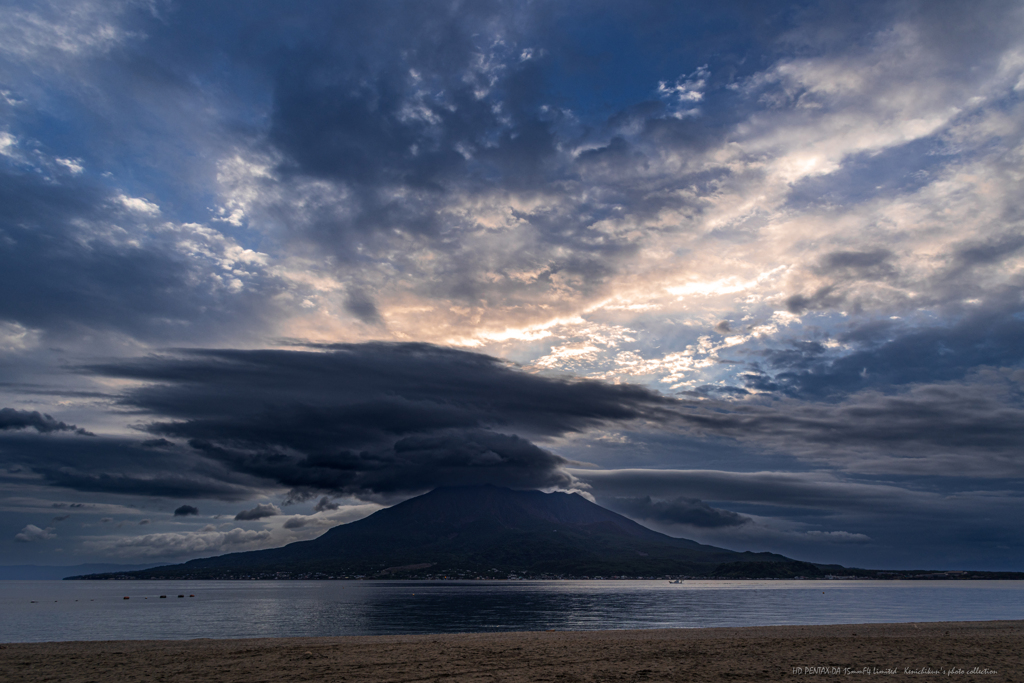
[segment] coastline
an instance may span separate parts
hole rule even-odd
[[[206,681],[213,682],[300,681],[378,682],[423,680],[519,682],[534,681],[773,681],[860,676],[890,680],[950,679],[996,681],[1024,681],[1024,621],[1002,621],[599,631],[566,631],[301,638],[98,641],[11,643],[0,646],[0,681]]]

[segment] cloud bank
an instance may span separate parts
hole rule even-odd
[[[357,345],[337,345],[314,351],[195,350],[177,355],[90,366],[82,370],[98,376],[146,382],[120,396],[121,404],[148,418],[139,428],[163,439],[158,456],[149,455],[150,487],[154,495],[177,496],[172,479],[179,476],[183,483],[195,475],[222,478],[227,493],[241,481],[289,487],[292,500],[305,500],[321,493],[366,495],[422,492],[441,485],[496,483],[524,488],[569,487],[574,481],[563,468],[571,462],[531,441],[599,428],[603,424],[666,419],[675,401],[636,386],[537,376],[491,356],[427,345],[374,343]],[[89,463],[78,461],[79,474],[35,460],[34,469],[53,484],[81,490],[135,487],[135,478],[102,471],[107,450],[93,465],[101,471],[88,471]],[[254,519],[281,512],[270,504],[239,513],[236,519]],[[183,504],[174,515],[196,514],[194,507]],[[166,471],[158,474],[158,461],[166,463]],[[322,498],[319,508],[328,510],[331,504]],[[182,474],[184,464],[193,472]]]

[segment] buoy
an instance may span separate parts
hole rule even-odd
[[[191,598],[196,596],[194,594],[190,594],[189,597]]]
[[[127,596],[126,596],[122,599],[124,600],[128,600],[131,599]]]
[[[181,595],[176,596],[179,598],[183,598],[186,597],[183,594]]]
[[[162,599],[166,599],[168,597],[165,595],[160,595],[159,597]]]

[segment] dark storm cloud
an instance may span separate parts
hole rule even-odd
[[[197,455],[188,448],[149,448],[140,446],[136,439],[105,436],[85,436],[77,432],[59,431],[41,434],[21,431],[0,431],[0,465],[26,470],[38,477],[39,482],[47,485],[88,492],[176,498],[209,497],[227,500],[236,500],[252,496],[255,482]]]
[[[530,442],[529,437],[551,437],[616,421],[668,419],[673,400],[634,386],[546,378],[528,374],[506,363],[484,355],[421,344],[372,343],[331,346],[322,351],[250,351],[216,350],[182,352],[178,357],[156,357],[89,367],[87,372],[151,383],[127,392],[121,399],[126,406],[157,416],[144,429],[162,437],[187,439],[192,455],[233,473],[292,488],[294,499],[308,498],[321,491],[361,494],[416,492],[442,485],[494,483],[526,488],[571,485],[571,478],[562,471],[568,461]]]
[[[706,543],[743,550],[770,549],[809,561],[838,562],[847,566],[885,568],[929,566],[946,568],[997,567],[1013,570],[1021,560],[1017,519],[1021,493],[1008,482],[1001,482],[994,492],[990,483],[961,479],[946,480],[950,488],[928,486],[918,479],[912,484],[898,480],[849,479],[829,472],[733,472],[714,470],[572,470],[601,504],[612,507],[619,498],[672,499],[682,497],[722,502],[738,513],[755,516],[749,524],[688,529],[687,535]],[[861,543],[873,540],[869,547],[851,548],[848,552],[822,546],[835,543]],[[764,525],[768,518],[786,519],[786,531]],[[673,526],[651,520],[655,526],[673,534]]]
[[[993,236],[987,239],[963,243],[959,245],[953,252],[949,268],[943,275],[947,279],[954,280],[965,274],[972,269],[996,265],[1014,256],[1024,248],[1024,235],[1017,230],[1007,234]]]
[[[200,511],[196,507],[189,505],[183,505],[177,508],[176,508],[173,514],[174,517],[183,516],[198,515]]]
[[[85,330],[114,331],[145,339],[179,337],[187,327],[189,336],[211,331],[211,326],[232,319],[245,326],[263,317],[249,291],[229,293],[217,273],[174,246],[186,235],[169,230],[144,230],[133,238],[118,223],[133,227],[154,222],[152,216],[132,214],[116,195],[86,180],[66,178],[54,183],[32,170],[0,169],[0,289],[12,295],[0,298],[0,321],[14,322],[61,339],[79,339]]]
[[[258,27],[263,42],[235,56],[268,74],[270,105],[266,132],[250,149],[271,153],[281,182],[300,184],[311,179],[330,189],[319,201],[291,207],[287,201],[264,208],[287,223],[298,238],[345,261],[360,260],[358,245],[384,245],[396,232],[437,238],[450,227],[440,214],[466,193],[539,189],[565,175],[555,128],[563,116],[557,108],[542,108],[550,87],[538,53],[534,59],[523,59],[522,51],[531,45],[523,33],[532,21],[528,8],[504,2],[456,3],[436,2],[388,3],[356,2],[337,5],[316,4],[286,9],[279,5],[258,5],[253,13],[266,21]],[[205,10],[191,5],[182,14],[201,20]],[[359,304],[350,302],[350,309],[363,320],[370,321]],[[289,29],[276,31],[267,27],[290,25]],[[293,40],[292,31],[300,31],[301,41]]]
[[[492,103],[473,94],[482,87],[466,76],[481,48],[467,32],[473,29],[463,17],[445,17],[441,32],[416,34],[420,45],[394,55],[393,60],[372,71],[354,65],[339,72],[333,46],[321,46],[322,53],[300,52],[280,73],[269,140],[294,163],[294,171],[365,186],[403,185],[435,191],[471,170],[483,181],[532,186],[542,179],[544,161],[554,155],[554,140],[549,123],[525,108],[540,90],[539,74],[528,66],[507,65],[514,71],[505,75],[505,113],[495,112]],[[447,51],[438,71],[427,52]],[[380,200],[367,207],[377,211],[387,207]],[[419,12],[435,12],[427,4],[417,5]],[[423,76],[413,76],[409,70],[424,69]],[[490,80],[490,74],[480,74],[480,80]]]
[[[665,500],[654,500],[649,496],[610,499],[605,502],[614,509],[636,519],[647,520],[670,524],[679,524],[707,528],[738,526],[751,522],[750,518],[728,510],[714,508],[699,499],[682,497]]]
[[[393,445],[355,451],[337,448],[333,439],[326,439],[319,448],[320,452],[298,457],[282,455],[267,443],[262,451],[216,446],[207,441],[194,440],[190,443],[196,450],[236,471],[292,488],[291,500],[302,500],[324,490],[361,494],[414,492],[450,484],[496,483],[522,487],[567,486],[572,480],[558,469],[568,462],[517,437],[477,430],[433,433],[428,437],[412,437],[398,440]]]
[[[242,442],[236,437],[221,440],[232,445],[220,446],[207,440],[193,439],[188,442],[196,451],[234,471],[292,488],[289,502],[307,499],[324,490],[356,494],[417,492],[444,485],[464,485],[494,483],[521,488],[568,487],[572,480],[561,469],[568,461],[521,438],[479,429],[439,429],[414,419],[404,424],[400,413],[415,410],[409,403],[379,412],[380,406],[374,406],[362,417],[311,413],[278,420],[276,433],[266,442],[259,442],[260,435],[254,435]],[[365,443],[367,422],[374,414],[388,422],[382,433],[373,435],[377,443],[370,445]],[[303,433],[300,446],[292,446],[305,456],[285,455],[280,446],[299,437],[290,431],[319,431],[315,436]],[[391,441],[386,433],[395,429],[423,432]],[[367,447],[357,451],[341,447],[347,442],[362,443]],[[354,419],[360,422],[358,429],[347,429],[341,420]],[[154,425],[150,429],[159,430],[164,426]]]
[[[91,372],[153,382],[122,397],[125,404],[159,418],[144,427],[159,437],[141,442],[107,437],[49,438],[14,432],[4,438],[0,460],[32,470],[46,484],[83,491],[179,498],[202,497],[235,499],[249,495],[257,482],[292,488],[292,500],[305,499],[320,491],[393,494],[420,491],[443,485],[493,482],[522,488],[572,485],[562,469],[568,461],[530,442],[530,436],[555,436],[612,421],[664,418],[672,401],[637,387],[607,385],[597,382],[548,379],[528,374],[491,357],[418,344],[344,345],[317,352],[225,351],[189,352],[178,358],[152,358],[91,368]],[[31,425],[31,414],[8,412],[9,424]],[[55,428],[61,423],[51,419],[38,424]],[[186,440],[187,446],[176,445],[169,438]]]
[[[92,437],[91,433],[74,425],[69,425],[55,419],[47,414],[42,414],[37,411],[25,411],[8,408],[2,408],[0,412],[0,431],[32,428],[41,433],[65,431]]]
[[[323,496],[316,504],[313,511],[318,512],[329,511],[338,509],[340,505],[332,502],[327,496]]]
[[[700,43],[714,42],[722,57],[739,66],[746,55],[734,53],[771,40],[769,32],[787,28],[787,18],[771,2],[740,10],[706,2],[668,12],[657,2],[634,3],[627,9],[612,3],[570,3],[544,9],[505,2],[452,3],[422,2],[391,4],[352,2],[343,5],[287,8],[257,5],[253,18],[271,14],[290,29],[274,32],[261,25],[263,42],[255,50],[274,59],[273,110],[268,141],[286,157],[284,170],[370,187],[401,186],[434,190],[455,185],[479,188],[539,188],[542,180],[566,179],[564,163],[556,160],[559,143],[573,142],[584,130],[565,131],[560,110],[563,102],[574,105],[573,119],[603,115],[613,128],[639,122],[659,128],[650,132],[662,148],[673,135],[677,147],[695,123],[671,118],[664,103],[652,101],[657,80],[638,84],[608,60],[627,61],[641,68],[658,64],[654,71],[672,79],[694,68]],[[643,160],[615,135],[605,147],[581,154],[581,164],[610,158]],[[675,36],[710,16],[729,28],[728,33],[697,34],[681,46]],[[628,100],[610,103],[606,98],[610,81],[631,92]],[[193,5],[181,10],[198,21],[204,11]],[[301,30],[304,39],[298,45],[289,39],[292,30]],[[657,60],[651,57],[652,43],[665,46]],[[594,44],[617,43],[595,53]],[[733,39],[738,32],[747,38],[744,44]],[[706,137],[706,131],[689,138],[691,142]]]
[[[229,350],[186,350],[176,357],[153,357],[84,367],[83,371],[104,376],[128,378],[155,383],[126,393],[125,404],[187,423],[154,423],[153,429],[188,437],[245,440],[248,436],[263,443],[284,443],[296,447],[319,443],[324,434],[342,435],[351,442],[371,442],[380,436],[414,434],[424,430],[490,426],[510,424],[541,434],[560,434],[608,421],[662,416],[672,400],[634,385],[611,385],[591,380],[563,380],[530,374],[491,356],[425,344],[375,342],[324,346],[325,351]],[[330,430],[299,433],[277,428],[277,423],[294,424],[308,414],[312,427]],[[252,423],[236,426],[239,414]],[[261,427],[258,419],[276,417]]]
[[[832,474],[815,472],[732,472],[713,470],[643,470],[639,469],[597,470],[577,469],[572,472],[582,481],[588,484],[599,502],[604,501],[611,505],[618,499],[637,499],[649,495],[655,499],[670,500],[681,498],[749,503],[833,511],[839,510],[857,512],[871,510],[881,513],[890,513],[931,506],[941,507],[941,496],[933,493],[909,490],[897,486],[844,480]]]
[[[257,520],[281,514],[281,510],[277,506],[270,504],[259,504],[253,508],[241,511],[235,515],[234,519],[238,521],[250,521]]]
[[[174,285],[176,267],[165,256],[146,252],[134,246],[109,244],[101,238],[91,245],[83,244],[75,221],[94,221],[101,218],[107,197],[95,187],[70,187],[45,183],[33,174],[5,174],[0,184],[0,203],[4,208],[0,229],[8,241],[0,250],[0,285],[6,291],[20,291],[20,296],[4,297],[0,307],[0,318],[13,320],[32,328],[73,325],[100,326],[145,325],[141,318],[143,299],[149,299],[147,283],[155,284],[154,290],[167,289]],[[152,301],[158,311],[162,306],[158,298]]]
[[[213,480],[184,476],[178,476],[172,473],[159,473],[155,476],[133,476],[107,473],[91,474],[47,467],[36,467],[32,470],[42,476],[43,480],[50,485],[86,492],[108,493],[132,496],[147,496],[177,498],[207,497],[224,499],[243,498],[251,494],[250,490]]]
[[[759,367],[744,377],[748,387],[806,398],[821,398],[869,388],[882,388],[909,384],[961,379],[980,366],[1015,367],[1024,362],[1024,309],[1021,305],[1019,287],[1002,292],[992,292],[987,303],[955,317],[951,323],[912,327],[899,325],[891,321],[875,321],[857,326],[838,336],[839,341],[854,342],[852,350],[841,354],[827,353],[820,342],[795,342],[787,349],[774,349],[763,353],[768,367]]]
[[[365,323],[376,324],[382,321],[380,314],[372,298],[364,292],[356,290],[349,293],[345,302],[345,309],[352,314]]]
[[[679,390],[676,395],[683,396],[706,397],[717,397],[722,398],[747,396],[751,393],[743,388],[726,385],[701,385],[692,390]]]
[[[246,75],[236,87],[253,101],[222,101],[238,121],[221,135],[271,164],[274,178],[260,181],[249,219],[285,227],[293,247],[331,255],[338,262],[363,264],[376,257],[407,273],[418,267],[393,240],[413,236],[441,255],[445,277],[422,282],[418,291],[473,304],[552,289],[552,276],[580,276],[579,290],[592,296],[637,249],[628,236],[604,234],[595,239],[593,224],[610,217],[640,221],[655,219],[662,210],[694,204],[676,192],[681,186],[707,192],[727,171],[673,172],[666,177],[621,182],[624,173],[648,175],[651,161],[668,151],[695,153],[727,135],[721,116],[735,117],[732,105],[708,103],[716,122],[674,119],[669,105],[656,99],[656,82],[691,72],[709,49],[728,65],[714,83],[725,99],[736,99],[720,86],[749,71],[779,33],[791,27],[787,2],[731,7],[706,1],[669,10],[656,1],[630,4],[574,2],[545,7],[498,1],[462,3],[435,2],[249,3],[245,16],[204,3],[177,3],[162,21],[145,26],[146,40],[130,48],[144,65],[119,75],[140,90],[161,89],[196,97],[194,82],[219,82],[223,63]],[[511,194],[549,198],[550,207],[523,214],[535,244],[504,254],[458,256],[465,245],[455,232],[476,229],[474,221],[459,218],[464,201],[488,201]],[[373,325],[379,322],[378,302],[357,292],[373,290],[374,278],[355,269],[350,276],[359,285],[343,306],[356,317]],[[529,286],[512,278],[495,286],[486,271],[535,271],[547,271]],[[709,32],[693,28],[709,20],[722,29]],[[573,150],[583,144],[597,147],[574,157]],[[651,73],[638,81],[634,70]]]
[[[835,251],[824,255],[817,270],[821,274],[828,274],[834,277],[842,277],[860,280],[884,279],[895,275],[895,271],[890,262],[893,256],[892,252],[884,249],[878,249],[869,251]]]
[[[0,382],[0,389],[5,389],[20,395],[52,396],[63,397],[108,399],[109,395],[103,392],[77,390],[64,387],[57,388],[45,387],[41,385],[21,382]]]
[[[794,314],[801,315],[809,310],[829,308],[833,308],[843,303],[845,299],[842,295],[838,294],[834,285],[825,285],[808,294],[795,294],[788,297],[784,301],[787,311]]]
[[[283,527],[287,529],[296,529],[301,528],[305,526],[309,523],[309,520],[300,516],[295,517],[291,517],[284,523]]]
[[[863,472],[898,472],[940,476],[1017,477],[1024,475],[1024,465],[1019,446],[1024,440],[1024,370],[982,368],[957,381],[910,384],[897,390],[865,389],[831,401],[784,399],[724,403],[708,401],[693,403],[682,413],[682,420],[701,434],[728,436],[809,459]]]

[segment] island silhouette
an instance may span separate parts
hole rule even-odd
[[[491,485],[443,487],[376,512],[363,519],[334,527],[315,539],[291,543],[279,548],[235,553],[135,571],[75,576],[70,579],[428,579],[525,578],[548,579],[624,578],[906,578],[1019,578],[1002,572],[957,572],[885,571],[847,568],[840,565],[804,562],[769,552],[738,552],[660,533],[592,502],[577,493],[517,490]]]

